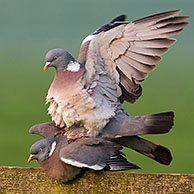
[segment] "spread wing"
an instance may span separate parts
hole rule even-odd
[[[165,53],[172,44],[175,43],[175,39],[169,38],[179,33],[188,23],[184,21],[189,17],[185,16],[175,16],[181,12],[180,10],[175,10],[154,15],[131,22],[124,22],[125,17],[121,21],[113,20],[110,28],[103,29],[102,27],[87,38],[84,41],[80,50],[80,54],[78,59],[81,63],[85,63],[86,72],[85,77],[85,87],[88,88],[88,92],[97,93],[105,97],[110,101],[116,102],[119,97],[121,101],[125,100],[132,103],[142,94],[141,83],[145,80],[149,72],[153,71],[156,67],[156,65],[161,59],[161,55]],[[115,21],[117,25],[112,25]]]

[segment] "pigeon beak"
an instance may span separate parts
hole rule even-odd
[[[31,154],[28,159],[28,163],[29,163],[34,159],[34,155]]]
[[[50,62],[46,62],[44,67],[44,71],[46,71],[50,65],[52,63]]]

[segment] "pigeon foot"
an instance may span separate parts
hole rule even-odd
[[[82,132],[78,134],[70,137],[67,139],[68,143],[72,142],[70,141],[76,141],[74,140],[79,139],[83,137],[89,137],[89,136],[86,132]]]
[[[65,128],[60,128],[56,126],[57,128],[62,129],[58,131],[54,134],[54,138],[55,137],[61,134],[62,135],[64,135],[66,132]]]

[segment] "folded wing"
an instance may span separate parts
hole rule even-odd
[[[120,145],[113,142],[108,141],[97,138],[85,138],[83,139],[79,139],[61,148],[61,150],[59,154],[60,159],[64,162],[71,165],[81,168],[87,168],[95,170],[103,170],[118,171],[134,169],[139,169],[139,167],[138,166],[127,161],[127,160],[120,151],[122,148]]]

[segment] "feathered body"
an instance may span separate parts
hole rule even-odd
[[[176,16],[181,11],[179,10],[161,13],[131,22],[126,22],[124,15],[117,17],[108,24],[103,26],[90,35],[84,40],[80,49],[80,53],[77,61],[66,51],[62,49],[56,49],[49,51],[46,57],[47,62],[45,68],[51,66],[55,67],[56,71],[55,78],[49,90],[46,101],[50,103],[49,112],[54,122],[61,127],[67,126],[69,128],[74,125],[83,126],[88,130],[91,136],[97,136],[111,119],[120,115],[128,120],[128,115],[122,107],[123,100],[133,103],[141,96],[142,91],[140,83],[148,76],[148,73],[154,70],[161,57],[175,41],[169,37],[179,33],[188,23],[186,22],[187,16]]]
[[[115,103],[113,100],[109,102],[104,95],[100,95],[99,96],[97,92],[93,93],[92,87],[96,87],[93,81],[93,86],[88,89],[84,88],[84,84],[82,79],[85,72],[84,67],[77,72],[72,72],[67,70],[65,71],[63,70],[56,72],[54,80],[48,92],[46,100],[47,103],[51,103],[48,110],[56,124],[61,127],[65,126],[70,127],[74,125],[83,126],[88,129],[90,134],[95,136],[106,125],[110,118],[114,117],[117,109],[120,103],[117,97],[115,97]],[[106,90],[106,86],[102,86],[98,88],[100,93],[100,88]]]

